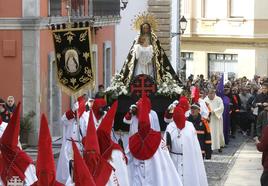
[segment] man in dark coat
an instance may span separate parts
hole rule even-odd
[[[194,103],[191,107],[191,112],[188,118],[186,119],[191,122],[192,122],[196,130],[198,139],[202,152],[203,158],[210,159],[211,159],[211,151],[212,153],[211,146],[211,136],[208,121],[200,116],[200,106],[198,103]]]

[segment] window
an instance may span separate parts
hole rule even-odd
[[[61,0],[49,0],[49,16],[61,16]]]
[[[227,4],[226,0],[203,0],[203,17],[206,18],[210,18],[214,19],[219,18],[226,18],[227,16]]]
[[[119,16],[120,14],[120,0],[90,0],[93,8],[92,9],[93,13],[90,13],[90,15],[99,16]]]
[[[72,16],[83,16],[85,15],[84,10],[85,6],[83,5],[85,5],[85,1],[83,0],[73,0],[71,2],[71,6],[72,10],[71,12]]]
[[[180,72],[185,71],[185,78],[189,77],[192,73],[193,75],[194,67],[194,61],[193,61],[194,59],[193,52],[182,52],[181,55],[182,58],[181,63],[184,63],[181,65],[180,71],[182,71]],[[183,68],[182,66],[183,65]]]
[[[181,52],[181,57],[187,60],[193,60],[193,52]]]
[[[228,74],[228,78],[235,77],[237,73],[238,59],[238,55],[236,54],[219,54],[217,53],[211,54],[212,53],[208,54],[209,66],[209,76],[211,76],[213,74],[217,74],[226,73]]]
[[[110,41],[106,41],[104,44],[103,50],[104,54],[103,57],[104,65],[104,69],[103,73],[104,85],[106,89],[109,85],[110,85],[112,76],[112,56],[111,43]]]
[[[242,4],[246,3],[242,0],[230,0],[230,17],[233,18],[240,18],[244,17],[244,11],[245,5]]]

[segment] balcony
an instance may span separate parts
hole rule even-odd
[[[100,17],[106,16],[111,17],[109,16],[118,17],[120,16],[120,0],[90,0],[90,15],[95,16],[93,17],[102,16]]]

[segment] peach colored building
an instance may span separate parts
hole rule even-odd
[[[68,20],[65,0],[18,0],[6,1],[0,0],[0,82],[1,86],[0,93],[0,97],[5,99],[10,95],[14,95],[16,102],[21,101],[23,106],[23,113],[25,114],[33,110],[35,113],[33,130],[29,140],[29,144],[36,144],[38,135],[40,114],[45,113],[49,120],[53,136],[59,136],[61,132],[58,122],[63,112],[70,108],[71,98],[64,93],[57,87],[56,72],[56,66],[54,60],[54,51],[51,32],[47,26],[51,24],[61,24]],[[100,84],[108,86],[115,68],[115,24],[120,21],[120,0],[106,0],[102,1],[92,0],[85,1],[77,0],[71,4],[71,20],[74,22],[86,21],[90,20],[92,49],[93,65],[96,71],[96,87]],[[88,92],[93,95],[96,90]]]

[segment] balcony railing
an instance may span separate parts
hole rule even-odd
[[[90,0],[91,2],[92,7],[90,9],[90,14],[94,16],[120,16],[120,0]]]

